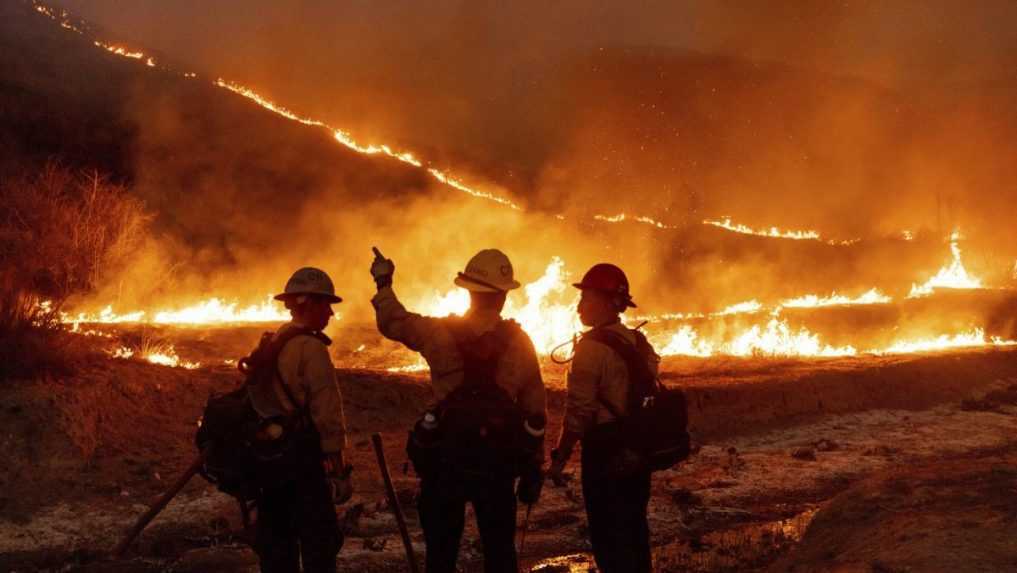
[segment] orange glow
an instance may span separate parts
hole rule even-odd
[[[569,287],[564,262],[555,256],[551,261],[540,278],[524,286],[522,294],[526,302],[518,304],[518,294],[510,294],[503,313],[505,317],[516,320],[529,335],[539,353],[546,354],[559,344],[570,339],[582,329],[575,310],[578,292]],[[436,316],[463,315],[469,307],[469,292],[461,288],[455,288],[443,294],[439,292],[432,298],[417,305],[425,315]]]

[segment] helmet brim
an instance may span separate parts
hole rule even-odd
[[[573,283],[572,286],[580,290],[594,290],[605,293],[610,296],[614,295],[616,293],[602,289],[594,287],[589,286],[582,283]],[[630,298],[624,301],[627,308],[638,308],[636,304]]]
[[[469,276],[463,273],[459,273],[454,280],[454,284],[471,292],[494,293],[505,292],[519,288],[522,284],[517,281],[513,280],[503,288]]]
[[[292,292],[290,293],[281,293],[274,296],[273,299],[285,302],[287,300],[299,296],[311,296],[321,298],[326,300],[331,304],[336,304],[340,303],[344,300],[339,296],[322,293],[312,292]]]

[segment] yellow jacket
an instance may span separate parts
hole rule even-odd
[[[337,453],[346,447],[346,429],[342,396],[338,386],[335,370],[326,345],[322,340],[310,335],[297,335],[288,341],[280,352],[278,359],[278,372],[271,393],[252,394],[255,407],[261,416],[289,415],[305,404],[309,404],[309,414],[319,434],[322,451],[326,454]],[[289,399],[281,385],[286,383],[298,404],[294,405]],[[277,331],[276,338],[287,329],[297,327],[289,322]]]
[[[565,430],[582,437],[594,425],[611,421],[615,417],[599,400],[606,401],[622,414],[627,413],[628,405],[629,374],[625,362],[615,351],[603,343],[587,338],[581,338],[577,344],[567,379],[566,409],[564,422]],[[637,343],[634,331],[619,323],[601,327],[620,334],[631,344]],[[660,357],[654,353],[646,358],[652,373],[657,374]]]
[[[440,401],[463,382],[463,361],[449,327],[450,321],[459,319],[427,317],[407,311],[398,299],[390,286],[380,289],[372,300],[379,330],[385,337],[399,342],[420,353],[427,362],[436,399]],[[524,335],[516,338],[506,350],[500,361],[495,377],[495,383],[502,387],[517,404],[525,417],[537,415],[546,416],[546,398],[539,365],[534,347],[528,336]],[[468,313],[463,319],[478,335],[495,328],[502,318],[496,313]]]

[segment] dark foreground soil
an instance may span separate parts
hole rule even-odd
[[[1010,350],[889,359],[873,357],[831,361],[677,361],[667,364],[666,381],[687,388],[700,453],[674,470],[655,474],[650,519],[658,571],[827,570],[863,571],[1012,570],[1017,550],[1002,532],[1013,531],[1014,459],[1017,440],[1017,352]],[[150,526],[126,558],[113,562],[104,555],[145,508],[191,462],[194,426],[209,393],[228,391],[238,382],[233,370],[225,366],[188,371],[133,361],[101,359],[69,378],[8,382],[0,392],[0,571],[256,571],[257,559],[247,546],[236,503],[196,477]],[[357,496],[338,510],[348,536],[339,560],[341,570],[405,571],[401,545],[384,497],[369,440],[370,433],[381,432],[419,556],[424,552],[414,506],[415,477],[404,469],[404,433],[431,395],[425,378],[371,370],[339,370],[349,426]],[[543,571],[585,571],[590,568],[581,493],[576,482],[565,488],[548,487],[531,517],[524,559],[528,568]],[[556,434],[563,401],[559,372],[549,371],[551,434]],[[480,549],[471,526],[463,541],[462,568],[479,571]],[[934,555],[946,546],[959,557],[944,569]]]

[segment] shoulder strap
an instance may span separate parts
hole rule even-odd
[[[499,361],[520,328],[517,322],[509,320],[503,320],[490,331],[477,335],[471,331],[466,322],[460,319],[449,322],[449,329],[463,362],[464,384],[482,384],[493,383]]]
[[[309,417],[310,400],[306,400],[302,405],[297,401],[293,392],[289,385],[284,379],[280,370],[278,358],[285,345],[294,338],[301,335],[307,335],[315,337],[321,341],[327,346],[331,344],[331,340],[323,333],[302,327],[295,327],[282,332],[279,336],[273,340],[271,350],[271,360],[276,377],[279,379],[279,384],[290,403],[297,409],[301,416]]]
[[[638,389],[644,395],[650,396],[655,394],[657,390],[656,381],[651,381],[652,375],[646,363],[646,359],[642,351],[643,344],[649,345],[643,335],[636,330],[637,339],[636,344],[631,344],[619,334],[603,328],[598,328],[590,331],[583,335],[584,339],[588,338],[601,343],[612,349],[623,361],[626,365],[629,377],[628,400],[631,405],[634,394]],[[598,393],[598,400],[616,419],[624,417],[616,407],[608,402]],[[640,383],[646,387],[639,388]]]

